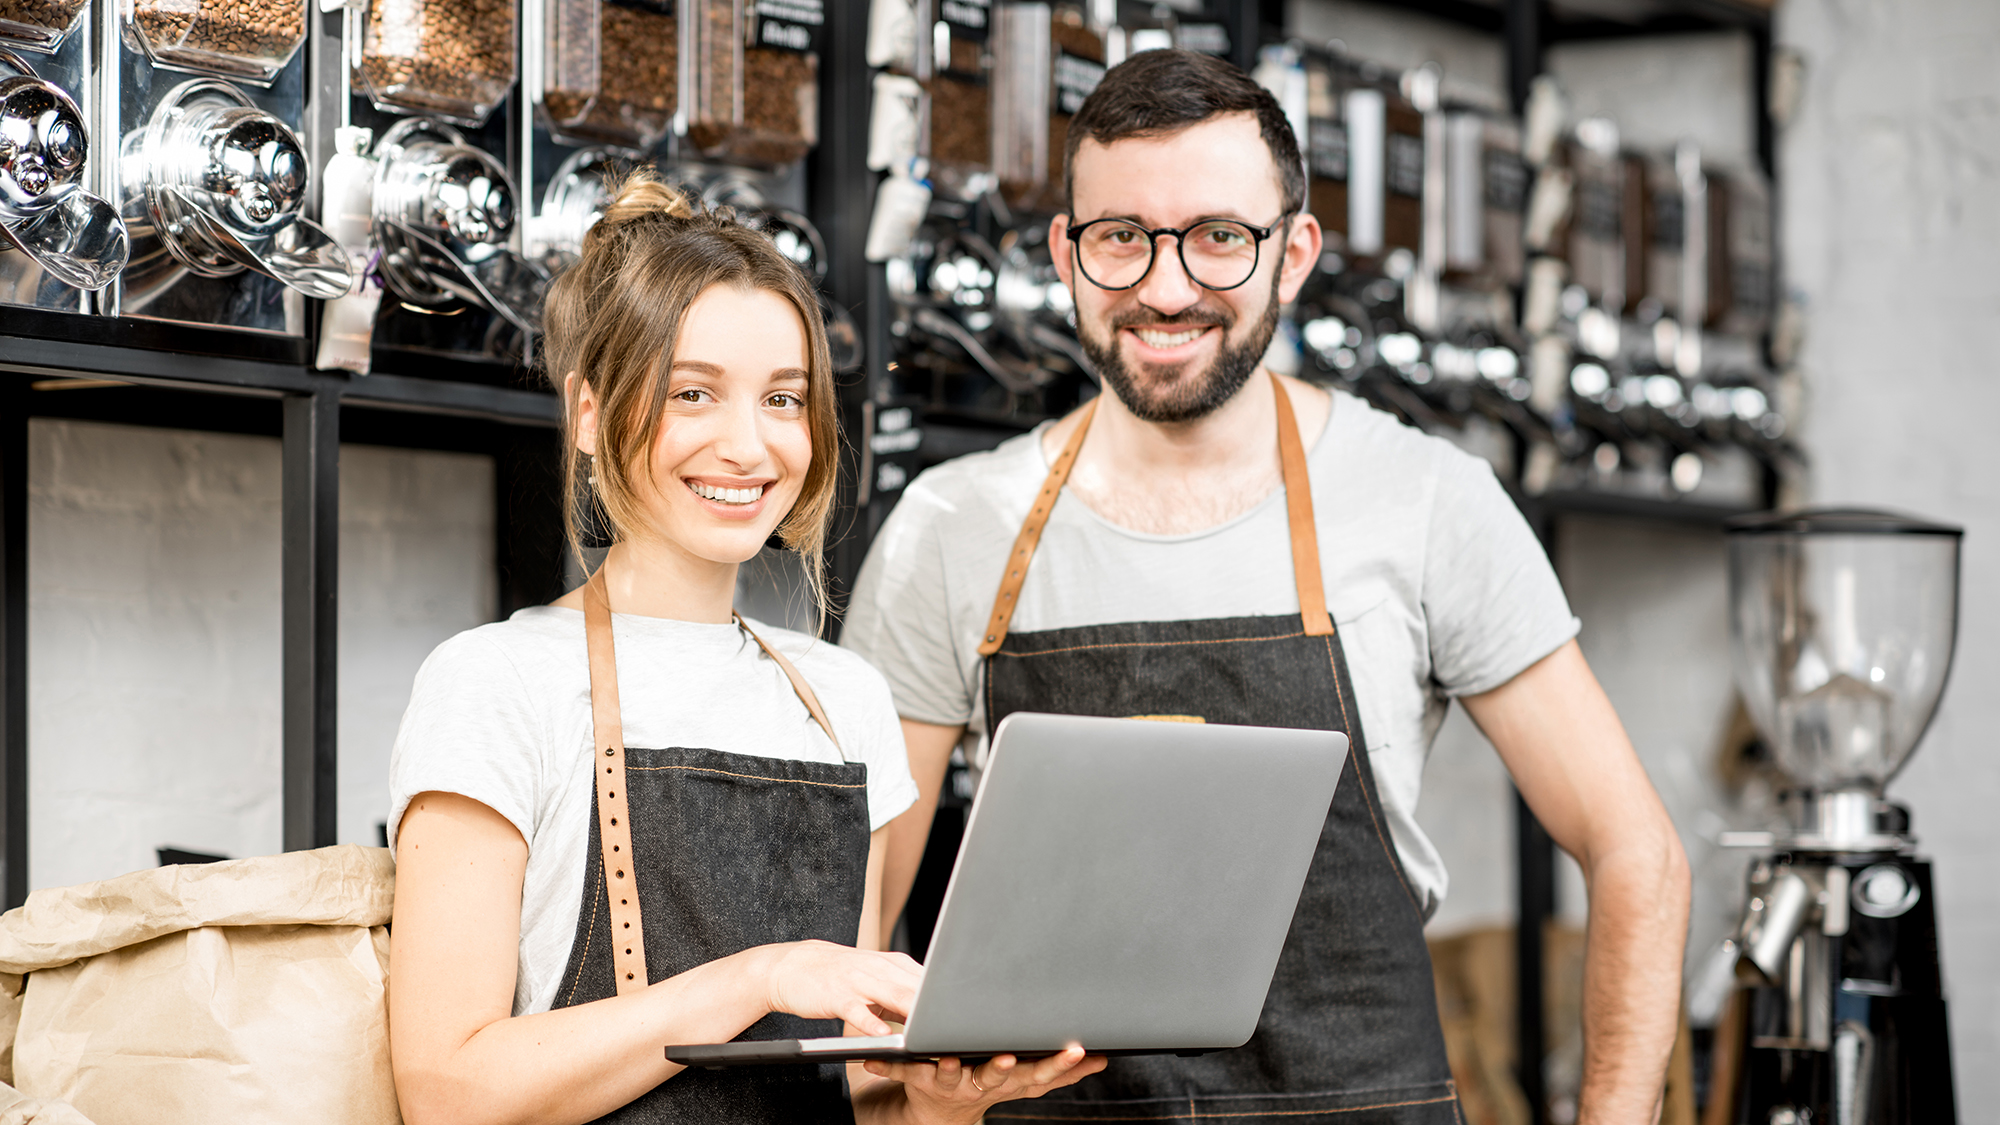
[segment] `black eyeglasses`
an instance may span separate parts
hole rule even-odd
[[[1204,220],[1184,229],[1168,228],[1150,229],[1121,218],[1098,219],[1068,227],[1067,236],[1073,245],[1077,266],[1086,278],[1103,290],[1125,290],[1139,285],[1149,273],[1157,257],[1158,237],[1169,234],[1176,238],[1178,256],[1189,277],[1204,289],[1223,292],[1247,283],[1257,267],[1261,243],[1272,235],[1289,216],[1284,214],[1266,228],[1231,219]]]

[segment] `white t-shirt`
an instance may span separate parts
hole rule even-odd
[[[592,810],[593,737],[585,631],[582,611],[545,606],[522,609],[507,620],[458,634],[435,649],[420,670],[391,755],[389,820],[392,837],[412,796],[429,790],[461,794],[488,805],[516,827],[530,848],[523,888],[515,1015],[548,1010],[569,956],[580,908]],[[813,689],[840,739],[839,751],[811,717],[779,667],[733,624],[705,624],[615,613],[613,626],[625,742],[635,748],[687,747],[806,761],[865,764],[871,830],[888,822],[916,799],[896,713],[882,676],[862,659],[830,643],[752,621],[749,626],[788,657]]]
[[[1543,549],[1485,463],[1345,394],[1335,393],[1329,423],[1308,454],[1325,594],[1344,646],[1378,789],[1407,873],[1435,909],[1448,884],[1441,859],[1414,819],[1425,761],[1450,697],[1495,689],[1573,637],[1579,628]],[[884,671],[902,716],[918,721],[970,727],[969,756],[976,769],[984,756],[983,669],[978,650],[1011,544],[1048,471],[1039,429],[986,452],[961,457],[918,476],[885,522],[860,573],[841,641]],[[1010,628],[1029,631],[1137,621],[1202,619],[1299,613],[1282,487],[1247,513],[1192,535],[1153,535],[1111,525],[1065,488],[1042,535]]]

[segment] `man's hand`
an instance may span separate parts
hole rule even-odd
[[[885,1110],[898,1111],[901,1120],[939,1125],[975,1125],[992,1105],[1005,1101],[1038,1097],[1102,1070],[1107,1062],[1104,1056],[1087,1056],[1081,1047],[1073,1046],[1041,1060],[1019,1060],[1011,1055],[999,1055],[976,1067],[964,1067],[958,1059],[897,1062],[870,1060],[862,1065],[868,1074],[889,1080],[863,1090],[856,1103],[865,1112],[880,1103]]]
[[[1573,640],[1494,691],[1461,699],[1468,712],[1500,753],[1524,799],[1557,844],[1579,861],[1590,894],[1582,1011],[1586,1053],[1578,1125],[1649,1125],[1654,1121],[1679,1017],[1681,971],[1689,909],[1690,875],[1678,836],[1606,696]]]

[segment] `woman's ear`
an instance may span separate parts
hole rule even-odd
[[[581,378],[579,372],[572,371],[564,377],[564,396],[575,404],[575,419],[574,438],[578,451],[588,456],[595,456],[597,452],[598,418],[593,392],[589,383]]]

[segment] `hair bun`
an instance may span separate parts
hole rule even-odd
[[[693,218],[697,213],[695,205],[685,192],[662,181],[657,172],[649,167],[640,167],[633,170],[608,189],[612,199],[602,208],[599,226],[611,227],[631,222],[662,218],[675,219]]]

